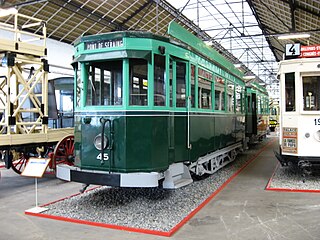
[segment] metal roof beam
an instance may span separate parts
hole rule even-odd
[[[237,50],[245,50],[248,48],[242,47],[238,48],[234,48],[230,49],[226,48],[229,52],[231,49],[232,51]],[[265,46],[250,46],[250,49],[261,48],[266,48],[270,47],[267,45]]]
[[[291,27],[293,28],[289,29],[294,32],[295,31],[296,31],[295,13],[296,8],[296,4],[295,0],[290,0],[289,2],[291,17]]]
[[[195,32],[199,32],[199,37],[203,39],[203,38],[207,38],[211,37],[209,35],[205,33],[200,31],[201,30],[198,26],[194,24],[188,19],[182,15],[182,17],[180,13],[180,12],[171,5],[165,1],[159,0],[151,0],[154,2],[164,9],[174,17],[178,19],[181,22],[188,28]]]
[[[143,20],[146,15],[149,11],[150,7],[151,9],[152,4],[150,4],[143,15],[141,17],[138,22],[135,23],[131,25],[128,29],[129,30],[133,28],[135,31],[142,20]]]
[[[103,15],[102,16],[99,14],[100,15],[99,19],[95,22],[87,29],[86,30],[83,34],[85,34],[86,33],[96,25],[106,18],[108,15],[110,13],[121,4],[124,0],[121,0],[108,11]],[[97,6],[97,9],[100,8],[100,6],[104,4],[104,2],[103,0],[98,8]],[[122,29],[122,25],[121,27],[118,27],[116,30],[120,30]],[[112,23],[116,22],[115,21],[115,19],[111,20]],[[120,26],[118,25],[120,24],[116,24],[116,25]],[[96,10],[96,9],[94,10],[95,12]]]
[[[77,10],[82,6],[74,2],[65,0],[49,0],[50,2],[51,3],[55,5],[63,8],[69,10],[69,11],[74,12],[78,11],[77,13],[82,16],[82,17],[87,18],[95,22],[98,21],[99,21],[100,24],[105,25],[109,25],[111,28],[111,26],[115,29],[122,29],[122,26],[114,22],[111,21],[113,20],[106,17],[102,18],[104,17],[102,15],[97,13],[92,14],[91,15],[92,11],[86,8],[82,8],[81,10]]]
[[[28,1],[15,4],[13,4],[7,7],[7,8],[14,7],[21,7],[35,4],[43,2],[47,2],[49,0],[32,0]],[[6,3],[6,1],[3,1],[3,3]],[[1,1],[1,5],[3,5],[2,3]]]
[[[154,1],[153,0],[149,0],[141,6],[132,14],[126,19],[123,21],[122,21],[121,25],[124,25],[134,17],[137,15],[143,10],[150,4]]]
[[[265,26],[263,25],[256,11],[253,3],[252,0],[247,0],[247,2],[253,13],[257,21],[259,26],[260,26],[260,30],[261,29],[263,34],[267,34]],[[281,60],[279,59],[278,59],[277,55],[273,46],[270,41],[270,39],[266,37],[266,41],[268,42],[269,46],[269,47],[273,53],[276,60],[279,61]]]
[[[298,9],[304,11],[313,15],[317,17],[320,17],[320,14],[317,12],[307,8],[303,6],[302,6],[300,2],[297,2],[295,6],[297,10]],[[279,0],[285,3],[290,4],[290,1],[292,0],[288,1],[290,0]]]
[[[240,27],[233,26],[229,26],[228,29],[229,29],[232,28],[232,29],[235,28],[233,29],[237,28],[241,28],[246,27],[244,28],[255,27],[259,27],[259,25],[257,24],[248,24],[250,25],[238,26]],[[206,32],[210,31],[214,31],[223,30],[227,29],[226,27],[222,27],[220,28],[216,28],[202,29],[202,31],[206,31]]]

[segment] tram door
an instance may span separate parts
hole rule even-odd
[[[247,127],[247,133],[256,134],[257,134],[257,100],[256,93],[252,93],[248,95],[248,105],[247,107],[248,111],[246,119],[247,119],[247,123],[246,121]]]
[[[170,109],[169,118],[169,159],[173,161],[183,161],[188,160],[189,156],[187,145],[187,121],[188,121],[186,112],[187,110],[187,68],[188,64],[184,61],[172,58],[170,58],[170,67],[169,90],[169,105]]]

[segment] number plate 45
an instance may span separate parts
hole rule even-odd
[[[102,160],[107,161],[109,160],[109,158],[108,153],[104,153],[104,159]],[[102,158],[102,154],[100,153],[96,158],[96,159],[101,160]]]

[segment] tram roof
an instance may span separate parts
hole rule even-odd
[[[70,43],[74,43],[76,39],[83,35],[90,35],[121,30],[137,30],[150,31],[160,35],[166,35],[167,28],[169,23],[174,20],[194,34],[203,39],[216,39],[211,37],[207,31],[202,30],[194,22],[184,15],[184,9],[178,10],[166,1],[160,0],[107,0],[109,1],[78,0],[0,0],[0,7],[9,7],[14,6],[19,9],[19,13],[45,20],[46,21],[48,37],[63,42]],[[266,0],[262,1],[254,0],[246,0],[253,12],[263,33],[255,35],[247,31],[246,34],[232,37],[242,39],[253,39],[256,37],[265,38],[277,62],[282,59],[286,43],[291,43],[298,40],[278,40],[277,36],[282,33],[299,32],[307,32],[312,35],[308,40],[298,39],[304,45],[310,44],[311,45],[319,43],[320,35],[320,4],[318,0]],[[240,56],[236,57],[217,41],[212,42],[214,48],[232,63],[241,63],[239,60]],[[250,23],[241,22],[241,16],[239,20],[241,27],[226,24],[225,29],[215,38],[219,39],[225,38],[226,32],[229,28],[237,29],[249,29]],[[231,5],[243,2],[245,0],[221,0],[220,2],[224,3],[230,7]],[[250,68],[242,63],[241,70],[249,75],[254,75]],[[1,18],[0,21],[8,23],[13,22],[13,18]],[[253,59],[256,64],[263,66],[263,59]],[[201,0],[198,5],[203,8],[205,3],[209,4],[210,1]],[[220,13],[227,19],[230,11]],[[257,47],[262,44],[256,43]]]

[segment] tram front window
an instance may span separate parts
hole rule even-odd
[[[99,106],[103,105],[107,106],[114,105],[122,105],[122,60],[117,61],[95,62],[90,63],[87,67],[87,91],[86,106]]]
[[[129,64],[130,74],[129,72],[130,78],[129,95],[130,105],[143,106],[147,106],[148,104],[148,63],[146,60],[142,59],[130,59]]]
[[[293,73],[286,73],[285,76],[285,96],[286,110],[287,112],[294,111],[295,111],[295,74]]]
[[[304,77],[302,78],[303,86],[303,110],[308,111],[316,111],[320,110],[320,98],[319,100],[320,94],[320,76],[307,76],[309,77]]]

